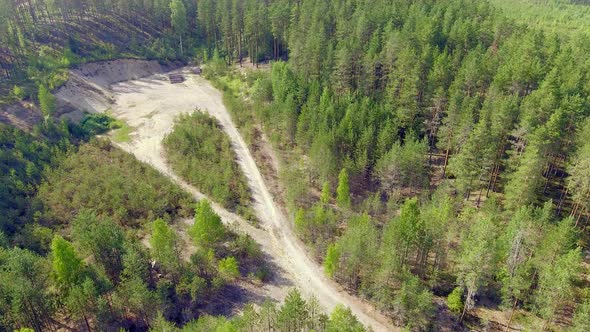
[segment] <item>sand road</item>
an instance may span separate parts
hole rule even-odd
[[[338,303],[350,307],[352,311],[362,323],[378,332],[399,330],[370,305],[346,293],[339,285],[325,277],[321,269],[306,253],[305,249],[292,231],[289,221],[277,207],[244,140],[234,124],[229,113],[223,104],[221,92],[212,87],[208,81],[191,73],[187,68],[176,71],[185,75],[187,79],[181,84],[170,84],[166,75],[155,75],[141,79],[114,84],[112,88],[116,100],[113,110],[114,116],[125,121],[134,128],[130,142],[117,144],[127,151],[134,154],[138,159],[150,164],[189,191],[198,199],[205,197],[202,193],[176,176],[167,164],[163,153],[162,140],[172,129],[175,119],[179,114],[192,112],[197,108],[208,113],[217,119],[229,137],[238,157],[238,161],[247,178],[254,200],[254,208],[261,223],[260,228],[255,228],[240,217],[226,210],[218,204],[212,204],[225,223],[233,225],[240,231],[247,233],[260,244],[262,250],[269,259],[274,275],[272,281],[261,289],[263,295],[281,302],[291,287],[298,287],[305,296],[315,296],[323,308],[329,313]]]

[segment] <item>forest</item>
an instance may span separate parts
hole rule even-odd
[[[132,330],[183,328],[192,331],[308,330],[343,331],[363,330],[347,310],[340,307],[329,316],[315,317],[314,303],[294,291],[282,308],[270,304],[231,319],[206,315],[205,303],[223,293],[236,279],[265,275],[255,267],[263,265],[252,240],[224,228],[206,203],[198,203],[194,216],[208,225],[205,238],[198,229],[187,231],[198,249],[188,263],[178,256],[173,219],[191,218],[194,204],[188,195],[147,167],[94,134],[109,129],[109,120],[97,119],[78,125],[48,119],[56,111],[52,92],[67,81],[67,69],[83,62],[128,57],[204,64],[205,75],[224,91],[224,101],[253,147],[256,140],[255,129],[260,126],[282,159],[279,180],[294,229],[327,276],[358,297],[368,300],[399,326],[415,331],[472,329],[504,330],[514,326],[531,331],[590,331],[589,209],[590,203],[590,7],[586,1],[416,0],[164,0],[16,1],[0,0],[0,106],[24,99],[38,103],[47,120],[28,133],[4,126],[0,130],[2,180],[0,192],[0,329],[54,330],[67,322],[82,322],[87,330],[120,327]],[[234,207],[245,205],[249,198],[231,155],[227,141],[206,116],[196,114],[180,120],[168,139],[169,157],[185,179],[208,187],[214,201]],[[217,178],[190,172],[190,163],[223,165],[227,173]],[[237,69],[248,62],[262,69],[246,74]],[[162,265],[152,269],[148,260],[155,257]],[[150,237],[149,250],[139,239]],[[221,156],[209,153],[214,145]]]

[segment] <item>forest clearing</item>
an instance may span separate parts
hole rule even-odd
[[[0,0],[0,331],[226,332],[519,331],[590,332],[590,2],[584,0],[197,0]]]
[[[291,230],[287,220],[276,206],[244,141],[239,133],[223,103],[221,94],[204,79],[194,75],[190,68],[183,68],[179,72],[188,79],[182,84],[170,84],[162,79],[161,75],[151,76],[140,80],[124,82],[113,85],[115,104],[112,114],[135,128],[131,141],[120,145],[125,150],[177,181],[181,186],[189,189],[198,200],[204,197],[172,172],[164,156],[162,141],[171,130],[176,117],[199,110],[206,112],[217,119],[231,139],[233,149],[239,155],[237,159],[247,178],[254,197],[255,212],[262,221],[262,230],[253,227],[239,216],[231,213],[218,204],[212,204],[216,212],[230,225],[235,223],[238,229],[250,235],[262,248],[267,257],[277,266],[274,278],[279,284],[266,285],[263,294],[282,303],[290,287],[298,287],[307,297],[316,296],[323,307],[328,313],[338,304],[346,304],[365,326],[370,326],[376,331],[393,331],[393,327],[367,304],[353,298],[323,276],[322,270],[310,260]]]

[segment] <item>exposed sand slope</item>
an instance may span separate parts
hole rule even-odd
[[[111,84],[119,82],[137,79],[158,73],[162,73],[163,69],[157,61],[152,61],[129,59],[119,59],[110,61],[98,62],[84,64],[75,69],[69,71],[69,78],[67,82],[63,87],[59,88],[55,94],[57,100],[58,116],[63,116],[78,122],[82,117],[84,112],[92,113],[105,111],[110,107],[113,101],[112,93],[109,88]]]
[[[81,120],[85,112],[92,113],[103,112],[111,107],[113,100],[112,93],[109,88],[111,84],[140,78],[163,72],[172,68],[163,67],[156,61],[132,59],[119,59],[115,60],[95,62],[82,64],[76,68],[69,71],[69,75],[67,83],[55,91],[57,111],[54,116],[58,118],[67,118],[77,121]],[[0,105],[0,122],[27,130],[43,120],[41,113],[37,106],[29,102],[19,102],[12,104]]]
[[[292,232],[288,219],[283,215],[275,204],[271,195],[244,140],[233,123],[231,117],[222,102],[222,95],[205,80],[190,74],[187,69],[178,70],[188,76],[187,80],[180,84],[170,84],[164,75],[155,75],[143,79],[119,83],[112,86],[116,103],[113,109],[114,116],[122,119],[135,129],[130,142],[119,144],[122,148],[132,153],[139,159],[149,163],[181,185],[199,199],[204,196],[175,175],[166,163],[163,153],[162,140],[172,129],[174,120],[177,115],[191,112],[198,108],[217,118],[224,130],[229,136],[250,186],[254,201],[254,207],[262,224],[262,229],[254,228],[240,217],[226,210],[216,203],[212,205],[226,223],[233,224],[240,230],[251,235],[261,246],[263,251],[271,260],[275,274],[273,283],[264,287],[265,295],[281,301],[291,287],[296,286],[307,296],[315,296],[326,310],[330,312],[338,303],[350,307],[361,322],[377,331],[393,331],[398,329],[391,325],[385,317],[374,310],[372,306],[348,294],[335,283],[325,277],[320,267],[307,256],[305,249]]]
[[[16,103],[0,107],[0,122],[10,125],[25,131],[32,129],[33,125],[42,122],[43,118],[41,113],[33,103],[21,101]]]

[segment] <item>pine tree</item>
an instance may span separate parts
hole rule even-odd
[[[567,179],[567,185],[568,191],[572,194],[572,198],[574,202],[572,216],[581,215],[590,208],[590,179],[590,144],[587,139],[590,138],[590,121],[587,120],[582,129],[578,135],[579,148],[567,169],[569,176]]]
[[[327,332],[363,332],[366,330],[361,323],[357,319],[353,314],[350,309],[338,304],[333,310],[331,314],[325,330]]]
[[[179,39],[180,51],[181,55],[184,54],[183,45],[183,36],[187,33],[188,27],[187,14],[185,6],[182,0],[171,0],[169,5],[170,9],[171,21],[172,26]]]
[[[56,280],[61,287],[70,287],[79,283],[83,274],[84,264],[75,251],[74,246],[57,234],[51,242],[52,260],[53,271]]]
[[[304,240],[307,239],[309,230],[308,229],[308,223],[307,223],[305,210],[303,208],[299,208],[295,216],[294,223],[296,231],[298,232],[300,236],[302,236]]]
[[[221,259],[218,263],[218,270],[220,275],[226,282],[230,282],[234,280],[240,276],[238,262],[234,257],[228,257]]]
[[[342,169],[339,175],[338,179],[339,179],[338,183],[337,192],[337,200],[339,207],[349,208],[351,203],[350,199],[350,195],[349,182],[348,173],[346,169]]]
[[[330,198],[331,197],[330,184],[328,181],[325,181],[323,185],[321,194],[320,198],[320,202],[324,205],[325,205],[329,204]]]
[[[298,331],[307,325],[308,310],[306,301],[302,297],[300,292],[296,289],[292,289],[287,295],[283,305],[278,313],[277,322],[280,330],[287,331]]]
[[[167,272],[176,274],[180,265],[178,242],[178,238],[174,230],[169,227],[166,222],[161,219],[156,219],[152,224],[152,229],[150,241],[152,256]]]
[[[458,155],[451,159],[449,165],[449,171],[456,176],[456,184],[460,191],[464,193],[467,198],[472,190],[482,190],[483,181],[488,179],[486,175],[490,172],[495,152],[494,138],[491,132],[491,116],[490,111],[486,111],[482,118],[477,125],[461,149]]]
[[[374,274],[378,264],[377,256],[378,250],[378,241],[379,235],[374,223],[367,214],[359,216],[355,216],[348,220],[346,232],[341,236],[336,244],[340,258],[338,277],[347,285],[354,288],[358,287],[363,280]]]
[[[522,157],[520,158],[519,165],[515,172],[511,175],[510,179],[505,188],[505,201],[508,209],[515,210],[524,205],[529,205],[536,202],[540,188],[542,184],[542,174],[543,160],[538,147],[533,144],[528,146]]]
[[[83,319],[88,330],[88,331],[92,331],[89,321],[93,312],[96,310],[96,304],[98,292],[94,283],[91,278],[86,278],[80,285],[76,285],[70,288],[66,301],[66,306],[76,319]]]
[[[413,330],[426,330],[431,323],[435,308],[434,306],[432,293],[423,287],[419,278],[415,276],[411,275],[406,277],[407,279],[403,281],[401,288],[397,293],[394,302],[394,306],[399,318],[408,329]]]
[[[475,303],[475,297],[482,286],[485,286],[495,269],[497,250],[497,227],[494,213],[483,211],[475,214],[473,224],[466,232],[461,242],[458,266],[459,270],[458,281],[466,290],[466,295],[464,309],[462,314],[462,318],[468,310],[474,309]]]
[[[539,272],[539,283],[536,298],[536,304],[540,314],[546,320],[546,324],[551,323],[558,308],[573,298],[574,294],[574,285],[575,281],[578,277],[579,271],[581,267],[581,248],[577,248],[566,253],[556,259],[554,264],[548,265]]]
[[[457,287],[448,295],[447,300],[447,305],[452,312],[457,313],[461,313],[463,310],[463,302],[462,297],[464,289],[461,287]]]
[[[329,245],[327,250],[325,259],[323,264],[326,275],[333,279],[335,272],[337,272],[338,266],[339,264],[340,254],[336,245],[334,244],[330,244],[332,245]]]
[[[573,319],[573,323],[570,332],[584,332],[590,330],[590,299],[586,299],[586,301],[581,304],[579,304],[577,308]]]
[[[122,257],[124,253],[124,246],[125,242],[124,233],[120,226],[109,219],[101,220],[91,211],[83,210],[78,215],[74,221],[72,233],[78,248],[85,254],[93,257],[95,262],[102,266],[111,281],[117,281],[120,273],[123,268],[122,263]]]
[[[189,233],[194,241],[195,245],[205,248],[221,244],[225,236],[225,229],[220,218],[211,207],[209,202],[204,199],[197,203],[197,206],[195,210],[195,220],[189,231]]]
[[[56,102],[55,98],[45,85],[41,84],[38,89],[38,98],[41,111],[44,116],[46,120],[55,112]]]
[[[55,312],[54,299],[47,277],[51,271],[51,267],[47,260],[28,250],[15,247],[11,249],[0,249],[0,288],[3,298],[0,302],[0,311],[2,311],[3,319],[2,323],[15,327],[25,322],[37,331],[43,331],[51,326],[51,319]]]

